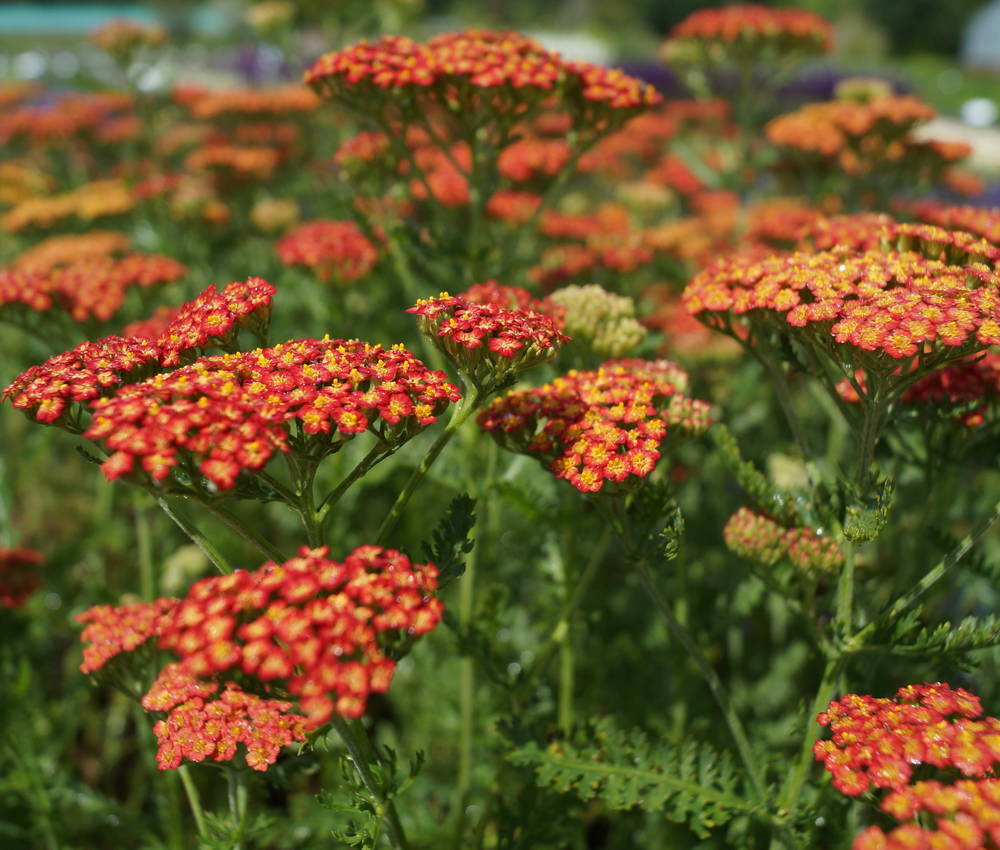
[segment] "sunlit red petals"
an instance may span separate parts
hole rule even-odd
[[[954,769],[968,777],[983,777],[1000,758],[1000,720],[989,716],[981,719],[982,707],[978,697],[961,688],[953,689],[943,682],[902,687],[892,700],[851,694],[832,702],[827,710],[817,717],[817,722],[831,728],[832,739],[817,742],[814,750],[817,760],[823,761],[833,777],[833,785],[847,795],[859,795],[870,786],[899,790],[907,785],[916,766],[923,763],[943,769]]]
[[[301,265],[315,270],[321,279],[345,282],[352,282],[368,274],[377,262],[378,255],[375,247],[352,221],[319,220],[305,223],[295,228],[277,242],[276,250],[282,263],[286,265]]]
[[[479,425],[506,449],[536,456],[556,474],[583,492],[598,492],[607,481],[622,482],[631,477],[643,477],[651,473],[660,457],[659,447],[671,424],[688,431],[703,430],[709,426],[708,404],[686,397],[677,390],[687,382],[683,371],[667,361],[611,360],[598,370],[581,372],[575,370],[545,386],[513,391],[493,402],[478,418]]]
[[[872,251],[857,254],[833,251],[814,254],[795,254],[762,259],[735,257],[723,259],[696,275],[683,293],[686,306],[694,314],[728,313],[740,315],[762,310],[784,314],[789,325],[800,328],[815,326],[818,332],[831,334],[835,342],[884,353],[895,359],[913,356],[931,343],[954,347],[996,345],[1000,340],[1000,278],[983,266],[953,266],[911,252],[887,253]]]
[[[0,608],[19,608],[23,606],[28,597],[39,585],[39,569],[44,559],[40,552],[22,547],[0,547]]]
[[[80,668],[82,672],[89,673],[98,670],[114,657],[124,652],[131,652],[152,638],[158,636],[167,616],[176,607],[177,599],[161,598],[151,602],[142,602],[119,606],[101,605],[90,608],[76,617],[76,621],[85,625],[80,639],[85,645],[83,651],[83,662]]]
[[[243,353],[202,358],[195,363],[120,389],[114,397],[100,399],[92,405],[93,418],[85,436],[103,442],[111,453],[103,468],[110,480],[137,469],[138,462],[155,482],[167,477],[174,466],[188,459],[219,489],[231,488],[242,471],[262,469],[275,451],[288,451],[288,433],[294,422],[307,435],[325,435],[326,449],[367,430],[377,420],[382,420],[385,439],[401,439],[432,422],[447,404],[458,399],[458,392],[441,373],[431,371],[404,348],[387,350],[359,341],[303,340]]]

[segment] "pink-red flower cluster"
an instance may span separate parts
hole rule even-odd
[[[917,201],[908,206],[909,211],[919,219],[941,227],[960,230],[977,235],[994,244],[1000,244],[1000,208],[952,205],[948,205],[933,201]]]
[[[880,235],[884,243],[899,251],[914,251],[928,258],[953,265],[962,265],[975,263],[988,264],[994,268],[1000,265],[1000,249],[986,239],[964,231],[947,229],[931,224],[889,222],[883,228]]]
[[[80,670],[85,673],[96,672],[120,654],[134,651],[152,638],[158,637],[171,612],[176,608],[177,600],[170,598],[160,598],[150,602],[137,602],[119,606],[103,605],[94,606],[76,616],[75,620],[85,626],[80,638],[84,644],[83,659]]]
[[[513,224],[524,224],[531,220],[537,213],[541,206],[543,200],[542,196],[535,193],[512,190],[500,190],[490,197],[486,205],[486,211],[489,216]]]
[[[560,329],[565,308],[546,297],[540,299],[524,288],[499,284],[496,280],[492,279],[481,283],[475,284],[463,293],[462,297],[475,304],[491,304],[510,309],[546,314],[553,318]]]
[[[610,361],[595,371],[573,371],[542,387],[514,390],[493,402],[478,418],[479,424],[505,449],[534,456],[581,492],[598,492],[607,481],[621,483],[632,477],[644,477],[654,470],[661,455],[660,448],[670,425],[687,432],[704,431],[709,425],[709,405],[682,394],[688,376],[670,361],[628,360]]]
[[[463,295],[455,296],[443,293],[437,297],[419,300],[408,312],[417,314],[419,330],[432,339],[445,354],[481,386],[495,383],[501,375],[524,370],[553,358],[568,339],[559,329],[559,325],[553,317],[528,309],[512,309],[494,301],[478,302]],[[473,297],[482,299],[481,293],[474,293]]]
[[[375,247],[353,221],[316,220],[299,225],[279,240],[276,245],[277,256],[284,265],[302,265],[314,270],[321,280],[348,283],[354,282],[369,273],[377,262],[378,255]]]
[[[743,557],[770,566],[786,560],[805,576],[833,575],[838,573],[844,562],[844,556],[838,542],[810,527],[789,527],[781,524],[762,513],[743,507],[728,520],[723,532],[725,543],[730,550]]]
[[[174,99],[188,109],[193,117],[200,120],[213,120],[221,118],[248,117],[270,118],[297,113],[307,113],[317,108],[320,101],[308,87],[301,85],[288,85],[272,88],[205,90],[194,88],[179,88],[174,90]]]
[[[758,260],[738,256],[721,259],[695,276],[682,295],[688,309],[705,321],[726,323],[726,315],[753,315],[755,311],[783,317],[789,326],[830,337],[837,343],[885,354],[894,359],[908,358],[935,345],[973,350],[1000,343],[1000,277],[980,265],[953,266],[910,252],[862,252],[831,251],[812,254],[797,253]]]
[[[231,489],[242,470],[260,470],[276,451],[289,451],[289,434],[293,425],[314,438],[313,453],[337,451],[344,442],[372,428],[387,443],[398,444],[432,422],[445,407],[460,396],[442,373],[430,370],[403,348],[386,349],[358,341],[302,340],[247,352],[201,358],[192,364],[119,389],[113,397],[99,399],[92,404],[92,421],[84,436],[103,442],[111,454],[102,467],[111,481],[135,470],[137,460],[155,483],[164,480],[178,464],[189,473],[200,472],[218,489]]]
[[[38,571],[43,561],[42,554],[34,550],[21,547],[16,548],[0,547],[0,608],[19,608],[23,606],[28,597],[39,585]]]

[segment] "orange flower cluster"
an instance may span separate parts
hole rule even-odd
[[[708,404],[682,395],[688,377],[680,368],[666,360],[652,361],[630,360],[610,361],[595,371],[573,371],[542,387],[514,390],[496,400],[478,416],[478,424],[505,449],[534,456],[581,492],[597,492],[609,481],[621,484],[631,477],[644,477],[654,470],[661,455],[660,448],[670,425],[687,432],[700,432],[709,426]]]
[[[542,204],[543,198],[539,194],[514,190],[500,190],[490,197],[486,205],[486,213],[491,217],[514,224],[523,224],[528,222],[536,215]]]
[[[131,239],[123,232],[94,230],[81,234],[69,234],[50,237],[35,244],[23,252],[14,260],[13,265],[19,268],[47,271],[58,266],[70,265],[78,261],[115,255],[127,251],[131,245]]]
[[[977,235],[995,244],[1000,243],[1000,208],[948,205],[932,201],[917,201],[910,205],[909,210],[916,218],[941,227],[960,230]]]
[[[113,317],[123,305],[129,289],[136,286],[144,288],[177,280],[186,274],[186,268],[171,258],[156,255],[130,254],[118,259],[107,257],[92,257],[48,270],[29,266],[0,269],[0,309],[7,304],[22,304],[39,313],[57,306],[66,311],[74,321],[81,322],[91,319],[106,321]]]
[[[189,477],[199,471],[217,489],[230,489],[244,470],[259,471],[276,451],[289,451],[290,430],[294,423],[310,438],[311,455],[336,452],[346,441],[370,429],[385,443],[399,444],[432,422],[448,403],[459,400],[458,390],[439,372],[431,371],[404,348],[385,349],[358,341],[302,340],[242,353],[201,358],[188,366],[118,389],[115,396],[94,401],[92,422],[83,436],[104,442],[111,454],[101,467],[110,481],[133,472],[137,460],[153,482],[161,482],[177,466]]]
[[[802,9],[776,8],[755,4],[731,4],[720,8],[702,9],[691,14],[673,28],[664,50],[676,50],[677,42],[685,39],[700,42],[720,42],[725,45],[738,45],[749,49],[755,53],[770,45],[778,49],[816,52],[828,52],[832,47],[832,25],[822,17]]]
[[[494,301],[477,303],[464,295],[452,296],[442,292],[438,297],[418,300],[407,312],[417,314],[419,330],[433,340],[440,349],[481,387],[493,384],[503,375],[521,371],[552,359],[568,339],[559,329],[559,325],[553,317],[529,310],[512,309]]]
[[[683,196],[688,197],[696,195],[706,189],[705,185],[694,173],[682,158],[673,154],[667,154],[659,159],[646,173],[643,178],[644,182],[668,188]]]
[[[88,223],[98,218],[126,214],[134,208],[136,196],[123,181],[115,179],[92,181],[66,193],[47,197],[31,197],[22,201],[3,215],[0,219],[0,228],[12,232],[19,232],[32,228],[48,228],[67,219],[74,218],[83,223]]]
[[[952,266],[909,252],[862,252],[831,251],[812,254],[798,253],[759,260],[737,256],[722,259],[696,275],[682,294],[687,309],[709,323],[725,327],[731,315],[778,314],[791,326],[831,336],[836,343],[885,354],[894,359],[908,358],[937,344],[965,352],[1000,343],[1000,277],[980,265]]]
[[[303,265],[313,270],[321,280],[342,283],[351,283],[367,275],[374,267],[378,259],[376,248],[353,221],[318,220],[304,223],[293,229],[277,242],[276,249],[280,261],[286,266]]]
[[[39,583],[38,570],[43,561],[42,554],[32,549],[0,547],[0,607],[13,609],[22,607],[30,594],[36,589]]]
[[[290,712],[293,702],[264,698],[246,691],[230,681],[219,696],[214,696],[219,689],[217,684],[206,684],[182,672],[179,665],[168,665],[175,668],[168,676],[165,670],[141,703],[147,711],[168,711],[167,717],[155,723],[153,729],[158,741],[157,763],[160,770],[177,769],[185,759],[196,763],[211,758],[216,761],[232,761],[241,743],[245,748],[245,762],[252,770],[265,771],[275,763],[282,748],[307,739],[307,717]]]
[[[724,539],[727,547],[739,556],[770,566],[786,560],[801,573],[807,576],[829,576],[838,574],[844,562],[844,555],[838,543],[811,527],[788,527],[759,512],[743,507],[728,520],[723,532]]]
[[[371,104],[387,89],[404,90],[425,98],[438,97],[449,103],[480,103],[477,92],[519,93],[509,101],[490,100],[491,107],[523,110],[524,101],[533,98],[538,106],[548,94],[575,96],[613,110],[632,110],[656,104],[660,98],[653,88],[619,72],[580,62],[568,62],[531,39],[516,33],[470,30],[438,36],[423,44],[401,36],[386,36],[373,43],[365,42],[323,56],[305,73],[305,81],[332,98]]]
[[[191,171],[213,171],[247,180],[267,180],[272,176],[281,158],[280,152],[273,147],[257,146],[240,146],[221,143],[205,145],[190,153],[185,160],[185,168]]]
[[[527,137],[518,140],[504,148],[500,153],[498,161],[498,170],[502,176],[515,183],[519,183],[550,178],[558,174],[565,167],[571,156],[571,149],[564,139],[549,139],[534,137]]]
[[[545,210],[539,222],[539,231],[547,238],[585,241],[601,237],[624,236],[630,231],[631,225],[628,209],[618,204],[601,204],[593,213],[573,215],[560,212],[556,210]]]
[[[815,755],[832,775],[834,787],[846,795],[857,796],[871,787],[898,790],[909,784],[915,769],[923,763],[942,769],[953,769],[968,777],[984,777],[1000,759],[1000,720],[992,717],[976,720],[984,713],[979,698],[961,688],[953,689],[943,682],[902,687],[892,699],[851,694],[831,702],[829,708],[817,717],[817,723],[831,728],[832,739],[818,741],[814,748]]]
[[[182,307],[156,338],[110,336],[94,341],[87,341],[21,373],[0,395],[0,400],[12,400],[13,406],[24,411],[38,421],[58,425],[74,431],[82,430],[80,403],[88,403],[128,381],[137,379],[143,372],[177,364],[184,353],[214,345],[225,347],[232,345],[239,330],[246,327],[260,337],[266,328],[274,287],[259,278],[251,278],[244,282],[232,282],[221,293],[211,286]]]
[[[601,269],[619,273],[629,273],[654,261],[654,252],[644,244],[641,235],[631,235],[627,238],[597,234],[589,238],[585,244],[564,244],[554,246],[543,251],[540,263],[528,271],[529,279],[549,288],[563,284],[585,274],[590,275]]]
[[[432,595],[437,588],[437,569],[431,564],[415,564],[398,551],[362,545],[341,563],[328,559],[328,548],[301,549],[299,555],[281,564],[269,562],[259,569],[196,581],[183,600],[166,599],[122,607],[98,606],[77,617],[84,625],[84,672],[95,672],[119,653],[132,651],[152,639],[181,659],[164,667],[142,701],[145,710],[170,712],[154,729],[161,747],[157,758],[161,769],[176,768],[184,758],[197,762],[209,757],[219,761],[232,759],[240,742],[247,747],[247,765],[263,771],[276,760],[280,747],[304,738],[304,733],[327,722],[335,713],[352,718],[363,714],[369,694],[388,690],[396,665],[378,643],[383,633],[403,632],[416,636],[432,630],[440,621],[444,606]],[[260,697],[228,680],[237,675],[245,687],[250,680],[266,693],[275,687],[295,698],[303,715],[290,714],[293,703]]]
[[[266,89],[233,89],[214,91],[192,88],[174,89],[174,99],[183,105],[196,120],[207,120],[232,117],[271,117],[310,112],[317,108],[320,102],[316,95],[308,87],[300,85],[289,85]]]
[[[387,153],[390,144],[387,134],[379,132],[364,131],[351,137],[341,144],[333,156],[333,162],[339,166],[350,169],[360,164],[371,163],[379,160]]]
[[[134,337],[149,340],[155,340],[161,336],[178,313],[180,308],[175,307],[159,306],[150,317],[127,324],[120,335],[126,337]]]
[[[413,159],[418,171],[408,183],[410,195],[414,199],[424,201],[432,198],[443,207],[456,207],[468,205],[470,198],[468,179],[472,163],[471,152],[464,142],[442,148],[427,144],[413,145]],[[400,164],[400,173],[411,174],[409,163],[405,161]]]
[[[123,93],[102,92],[96,93],[67,95],[46,106],[26,106],[0,113],[0,144],[9,145],[22,143],[31,146],[51,144],[65,144],[67,140],[95,133],[105,123],[122,111],[131,109],[134,99]]]

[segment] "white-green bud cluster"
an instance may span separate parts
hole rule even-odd
[[[550,296],[551,300],[565,308],[564,330],[570,337],[586,341],[598,355],[616,358],[622,357],[634,350],[643,340],[647,332],[635,317],[635,304],[631,298],[610,293],[597,285],[578,286],[574,285],[557,290]]]

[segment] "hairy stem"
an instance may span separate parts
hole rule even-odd
[[[195,822],[198,835],[203,839],[207,837],[206,821],[200,800],[200,795],[191,775],[188,765],[182,764],[177,769]]]

